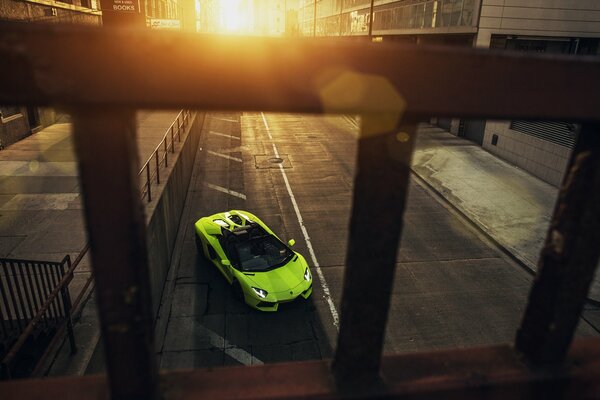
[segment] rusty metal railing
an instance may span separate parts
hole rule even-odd
[[[498,53],[469,49],[403,46],[399,44],[245,38],[228,39],[173,33],[153,33],[129,30],[0,25],[0,76],[12,78],[0,87],[0,103],[45,104],[60,105],[71,110],[80,165],[88,232],[91,242],[103,339],[106,347],[107,376],[57,379],[34,383],[0,383],[2,397],[60,396],[130,398],[178,398],[184,396],[211,398],[337,398],[414,396],[421,398],[493,398],[600,397],[600,338],[573,341],[573,335],[599,256],[596,236],[600,228],[600,113],[600,63],[599,59]],[[200,371],[158,372],[154,353],[151,303],[144,217],[135,160],[135,109],[151,107],[362,114],[338,340],[334,360]],[[386,324],[405,201],[415,122],[431,117],[566,119],[582,123],[581,135],[570,162],[523,320],[514,346],[507,345],[382,357],[382,340]],[[115,190],[107,194],[106,176]],[[107,141],[106,132],[116,132]],[[390,228],[389,220],[399,221]]]
[[[71,320],[71,302],[68,285],[73,278],[73,271],[77,263],[72,264],[68,255],[60,262],[51,262],[11,259],[0,259],[0,290],[2,301],[0,305],[0,324],[3,336],[11,343],[1,361],[2,376],[6,378],[27,376],[30,370],[23,371],[24,366],[16,366],[12,363],[17,357],[28,339],[33,335],[36,328],[42,326],[46,331],[57,330],[64,324],[67,328],[72,351],[76,351]],[[36,361],[24,367],[34,369],[38,362]],[[13,337],[14,341],[9,340]]]
[[[141,192],[142,199],[147,199],[148,203],[152,201],[152,181],[159,185],[160,183],[160,169],[162,164],[166,169],[168,166],[168,152],[175,153],[175,138],[179,144],[181,141],[181,135],[187,127],[191,113],[189,110],[181,110],[174,121],[166,131],[162,139],[146,162],[145,162],[138,175],[140,177],[144,177],[145,180]],[[151,164],[155,165],[153,171]]]

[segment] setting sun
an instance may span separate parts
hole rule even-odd
[[[253,29],[252,22],[252,8],[247,0],[223,0],[219,3],[220,8],[219,12],[220,16],[220,27],[223,32],[243,34],[242,33],[250,33]]]

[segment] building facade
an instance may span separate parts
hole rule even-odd
[[[283,36],[286,32],[286,11],[291,9],[286,0],[198,0],[200,19],[198,31],[204,33],[232,34],[236,35]]]
[[[100,3],[96,0],[66,0],[62,1],[48,0],[28,0],[24,1],[10,0],[0,0],[0,21],[9,21],[30,23],[34,22],[49,23],[63,23],[99,25],[101,21]],[[28,136],[49,125],[55,123],[57,116],[54,110],[49,108],[42,108],[4,105],[0,105],[0,150]]]
[[[108,14],[107,8],[118,3],[113,0],[0,0],[0,21],[6,21],[28,23],[54,23],[69,24],[102,25]],[[55,109],[4,105],[0,105],[0,149],[4,148],[56,122],[58,117]],[[193,14],[195,10],[195,0],[134,0],[136,19],[141,26],[145,25],[151,28],[154,21],[180,21],[182,13],[182,6],[188,6]],[[188,24],[195,25],[195,19]],[[178,30],[182,26],[178,22]]]
[[[477,47],[536,53],[588,55],[596,56],[600,55],[600,2],[592,0],[531,0],[527,1],[503,0],[483,0],[476,42]],[[488,121],[473,132],[475,140],[487,150],[556,186],[560,185],[567,165],[571,150],[575,142],[579,126],[570,121]],[[468,129],[461,134],[469,135],[469,122],[463,122],[462,126]],[[557,77],[557,79],[566,79],[569,77]]]
[[[439,44],[556,54],[600,55],[600,1],[592,0],[374,0],[298,0],[298,18],[301,36],[368,36],[371,12],[373,16],[371,36],[378,41],[401,41],[420,44]],[[505,121],[467,120],[455,118],[438,118],[435,122],[452,133],[469,139],[502,158],[517,165],[543,180],[556,186],[560,184],[579,126],[569,121]],[[461,93],[448,93],[449,101]]]

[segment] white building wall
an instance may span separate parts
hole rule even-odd
[[[511,130],[509,121],[501,121],[487,120],[485,133],[483,141],[483,148],[505,160],[510,162],[551,184],[559,187],[566,169],[571,152],[569,148],[549,142],[527,134]],[[493,134],[498,136],[497,145],[492,145]]]
[[[600,37],[600,0],[482,0],[479,28],[476,40],[476,47],[489,48],[492,35],[510,35],[517,36],[573,38]],[[569,148],[534,137],[527,134],[511,130],[509,121],[495,121],[487,120],[482,146],[487,150],[537,176],[543,180],[556,186],[561,184],[571,151]],[[497,146],[491,145],[493,134],[498,136]]]
[[[585,37],[600,37],[600,0],[482,0],[482,3],[476,47],[489,47],[491,35],[496,34],[536,36]]]

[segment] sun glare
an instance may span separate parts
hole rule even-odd
[[[222,32],[227,33],[238,33],[236,34],[248,33],[252,31],[251,21],[252,23],[251,9],[248,5],[248,0],[223,0],[219,2],[220,6],[220,28]]]

